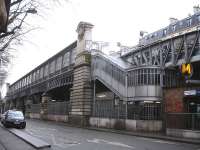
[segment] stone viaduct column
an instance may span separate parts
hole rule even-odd
[[[91,58],[91,53],[85,49],[86,41],[91,41],[92,39],[92,34],[91,30],[93,27],[93,25],[89,23],[85,22],[80,22],[77,28],[78,37],[76,53],[75,62],[74,74],[74,78],[73,85],[70,97],[71,110],[69,114],[69,123],[78,125],[82,126],[86,126],[88,125],[89,117],[91,113],[92,89],[91,82],[91,66],[90,62]]]
[[[41,106],[40,115],[41,119],[47,120],[48,118],[47,114],[48,116],[48,111],[47,113],[48,109],[47,111],[48,107],[48,101],[52,100],[51,99],[51,98],[47,93],[43,93],[42,97]]]

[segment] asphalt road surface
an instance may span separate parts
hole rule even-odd
[[[200,150],[200,145],[197,145],[182,143],[175,142],[156,139],[146,138],[126,135],[122,135],[113,133],[103,132],[85,129],[70,127],[66,125],[58,124],[53,122],[36,120],[27,120],[27,127],[24,131],[47,142],[51,145],[51,150]]]

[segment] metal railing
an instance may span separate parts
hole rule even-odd
[[[169,128],[178,129],[195,130],[200,130],[200,113],[170,113],[166,114],[166,127]]]
[[[89,51],[96,50],[102,51],[105,47],[109,47],[110,43],[109,45],[109,42],[98,41],[94,41],[88,40],[86,41],[85,42],[85,50]]]
[[[95,57],[97,58],[93,58],[92,69],[92,76],[99,79],[100,80],[120,97],[123,99],[125,99],[126,96],[127,98],[127,87],[126,89],[127,82],[126,84],[127,78],[126,73],[124,69],[111,62],[109,59],[104,59],[100,57]]]
[[[161,68],[156,66],[145,66],[141,68],[137,68],[127,69],[129,68],[128,64],[124,64],[119,59],[117,64],[117,61],[105,56],[104,55],[99,53],[92,56],[92,77],[94,80],[98,79],[119,97],[123,100],[130,99],[134,99],[141,96],[146,97],[152,96],[152,99],[156,100],[160,99],[161,96],[160,91],[161,91],[162,80]],[[141,91],[141,88],[143,88],[145,92],[138,92],[136,93],[137,90]],[[146,87],[148,86],[149,88]],[[151,87],[154,86],[153,88]],[[151,90],[149,89],[152,88]]]
[[[140,105],[135,104],[131,103],[131,104],[125,101],[117,101],[117,102],[110,100],[97,100],[94,105],[93,110],[93,117],[105,118],[122,119],[141,120],[161,120],[162,118],[162,109],[161,104],[153,103],[147,103]]]

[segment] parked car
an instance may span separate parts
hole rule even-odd
[[[9,110],[7,111],[2,115],[1,122],[5,127],[15,127],[24,129],[26,127],[26,123],[25,118],[22,112],[20,111],[13,110]]]

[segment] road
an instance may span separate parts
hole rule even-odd
[[[118,134],[107,132],[102,132],[98,131],[79,128],[72,127],[62,124],[48,121],[34,120],[27,120],[27,125],[26,129],[20,131],[26,132],[51,144],[51,148],[47,148],[44,150],[104,150],[200,150],[200,145],[197,145],[182,143],[175,142],[156,139],[147,138],[125,135]],[[0,150],[35,150],[33,147],[23,141],[12,134],[4,128],[0,126]]]
[[[44,140],[52,145],[51,149],[54,150],[173,150],[171,149],[178,150],[200,150],[200,145],[196,145],[190,144],[167,141],[156,139],[146,138],[126,135],[122,135],[113,133],[103,132],[85,129],[70,127],[66,125],[58,124],[53,122],[36,120],[27,120],[27,127],[25,131],[32,135]]]

